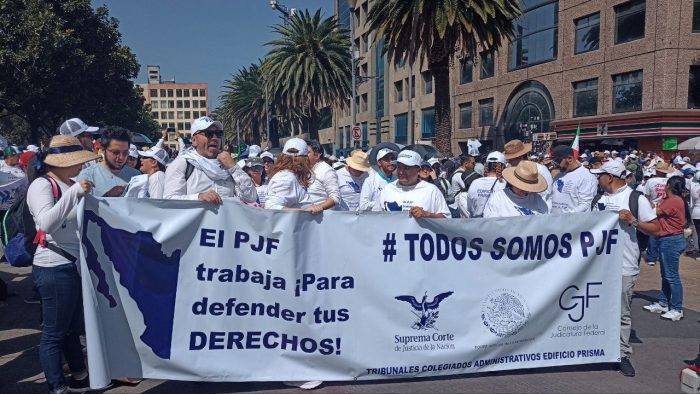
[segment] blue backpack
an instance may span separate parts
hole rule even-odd
[[[26,193],[7,210],[2,220],[1,237],[4,248],[4,255],[10,265],[17,267],[26,267],[32,265],[34,255],[38,245],[36,225],[32,215],[27,204]],[[61,191],[58,185],[54,179],[48,176],[41,176],[51,183],[54,200],[54,205],[61,197]]]

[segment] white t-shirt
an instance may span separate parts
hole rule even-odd
[[[358,177],[353,177],[345,166],[337,171],[338,182],[341,198],[341,203],[337,208],[337,210],[346,211],[358,211],[360,206],[360,197],[362,188],[365,181],[368,177],[368,173],[364,172]]]
[[[437,214],[442,214],[446,217],[451,217],[451,214],[443,195],[435,185],[427,182],[420,181],[416,184],[412,186],[401,186],[398,180],[389,184],[383,189],[379,198],[373,209],[376,211],[408,211],[413,207],[419,207],[426,211]]]
[[[394,175],[389,179],[380,174],[380,170],[376,170],[372,169],[365,180],[361,189],[359,211],[368,211],[373,210],[376,202],[385,186],[396,179]]]
[[[658,205],[662,199],[666,197],[665,189],[668,178],[660,177],[654,177],[649,179],[646,183],[643,191],[646,196],[648,196],[655,205]]]
[[[537,166],[538,173],[543,176],[547,184],[547,189],[544,191],[539,193],[541,197],[542,197],[551,209],[551,196],[552,192],[553,180],[550,170],[544,165],[536,162]]]
[[[636,275],[640,272],[638,263],[639,253],[637,242],[637,232],[635,227],[622,221],[620,224],[623,231],[621,239],[617,242],[623,244],[623,261],[622,272],[624,276],[632,276]],[[633,190],[626,186],[612,194],[604,193],[592,209],[595,211],[609,211],[618,212],[624,209],[629,210],[629,198]],[[649,222],[656,219],[656,214],[654,209],[646,198],[642,194],[638,201],[638,222]]]
[[[255,186],[256,191],[258,196],[258,201],[256,202],[262,205],[266,204],[267,197],[268,183],[259,186]]]
[[[326,201],[327,198],[331,198],[337,206],[341,201],[338,185],[338,177],[336,171],[324,161],[320,161],[313,166],[314,179],[308,189],[308,193],[313,204],[320,204]]]
[[[690,192],[691,214],[692,219],[700,219],[700,183],[692,181],[691,183]]]
[[[508,187],[492,194],[484,209],[483,216],[485,218],[515,217],[520,216],[529,216],[545,214],[549,214],[549,207],[542,197],[537,193],[529,193],[524,198],[513,193]]]
[[[307,192],[299,182],[291,171],[287,170],[282,170],[274,175],[270,180],[268,185],[265,209],[299,208],[305,208],[312,205],[310,197]]]
[[[597,192],[598,183],[596,178],[589,170],[580,165],[577,169],[569,172],[561,172],[554,178],[551,209],[551,213],[586,212],[590,211],[590,205]]]
[[[483,216],[483,212],[486,204],[492,194],[505,188],[507,184],[504,180],[498,180],[498,178],[494,176],[489,176],[476,179],[472,182],[467,192],[460,193],[458,201],[460,212],[464,211],[464,207],[468,211],[468,215],[463,215],[466,217],[470,217],[474,218]],[[463,207],[464,199],[462,195],[466,194],[467,206]]]

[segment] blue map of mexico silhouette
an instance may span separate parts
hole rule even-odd
[[[115,270],[120,274],[119,282],[128,292],[137,305],[144,318],[145,329],[140,338],[161,359],[170,359],[175,304],[181,251],[176,249],[170,257],[163,253],[161,244],[154,239],[152,233],[141,231],[134,233],[112,227],[90,210],[85,210],[83,224],[83,241],[86,252],[85,258],[87,267],[97,278],[96,290],[108,300],[110,308],[117,307],[117,300],[112,293],[115,289],[110,289],[106,278],[106,274],[99,261],[99,254],[88,236],[88,223],[95,223],[100,230],[100,238],[106,255],[110,258]]]

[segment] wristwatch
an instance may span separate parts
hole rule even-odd
[[[639,223],[639,222],[636,218],[631,224],[631,226],[638,227]]]

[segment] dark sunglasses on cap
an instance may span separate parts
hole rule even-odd
[[[212,139],[210,138],[216,137],[220,139],[223,138],[224,132],[221,130],[203,130],[198,132],[195,134],[200,134],[206,136],[207,139]]]

